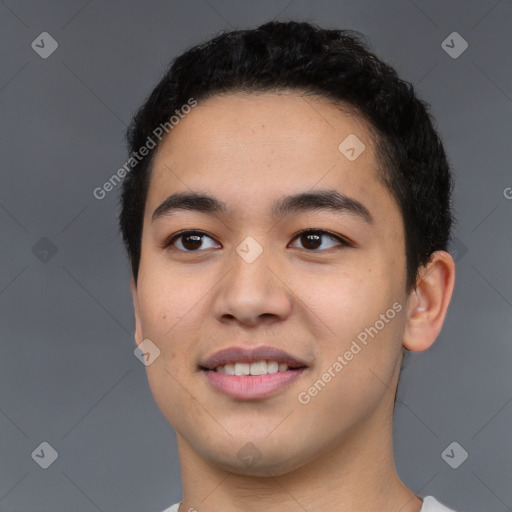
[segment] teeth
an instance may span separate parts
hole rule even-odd
[[[253,375],[262,375],[267,374],[267,365],[266,361],[259,361],[261,362],[256,362],[251,364],[250,367],[250,374]]]
[[[234,368],[234,374],[238,376],[249,375],[250,373],[250,365],[246,363],[235,363]]]
[[[224,373],[231,375],[243,376],[250,375],[264,375],[270,373],[270,374],[280,372],[288,371],[288,365],[285,363],[279,363],[276,361],[267,361],[263,360],[252,363],[241,363],[227,364],[223,366],[219,366],[215,368],[215,372]]]
[[[270,373],[277,373],[279,369],[279,365],[277,362],[273,361],[268,361],[267,364],[267,372]]]

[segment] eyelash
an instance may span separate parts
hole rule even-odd
[[[342,247],[353,247],[353,244],[349,242],[346,238],[328,231],[320,229],[307,229],[296,233],[292,239],[292,241],[306,234],[311,234],[323,236],[327,235],[327,237],[338,241]],[[165,241],[162,247],[170,249],[175,241],[187,235],[195,234],[201,236],[205,236],[213,240],[215,239],[203,231],[197,230],[185,230],[173,235]],[[202,252],[206,249],[188,250],[178,249],[174,248],[176,251],[189,253]],[[316,249],[303,249],[309,252],[324,252],[333,248],[320,250]]]

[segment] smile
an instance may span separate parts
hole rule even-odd
[[[261,361],[250,363],[237,362],[237,363],[223,365],[216,367],[214,371],[231,375],[243,376],[250,375],[259,375],[272,374],[289,370],[287,363],[280,363],[276,361]]]
[[[199,368],[210,386],[217,392],[238,400],[254,400],[266,398],[284,391],[306,371],[310,369],[307,363],[298,356],[294,356],[276,347],[268,346],[249,347],[235,346],[220,350],[213,355],[199,362]]]
[[[307,369],[306,367],[294,369],[288,368],[273,373],[251,374],[246,373],[232,374],[225,372],[225,367],[220,367],[223,371],[211,370],[203,369],[203,374],[214,390],[235,399],[242,400],[256,400],[270,397],[285,389],[302,376]],[[246,372],[251,365],[241,363],[238,371]],[[234,365],[225,365],[232,368],[236,373],[239,362]]]

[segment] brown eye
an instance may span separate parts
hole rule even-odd
[[[212,246],[208,247],[203,247],[203,240],[208,239],[213,241],[213,239],[201,231],[184,231],[172,237],[166,245],[166,247],[173,246],[179,250],[187,252],[197,252],[197,250],[201,248],[204,249],[212,248]],[[176,241],[181,243],[175,244]]]
[[[347,247],[351,245],[345,239],[341,237],[328,232],[324,230],[314,229],[316,230],[306,230],[299,233],[294,239],[300,240],[304,248],[312,251],[319,252],[318,250],[323,244],[323,239],[328,239],[339,243],[326,247],[325,246],[320,250],[325,250],[337,245],[339,245]]]

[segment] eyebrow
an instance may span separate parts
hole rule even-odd
[[[373,224],[373,218],[367,207],[357,200],[334,190],[320,190],[312,192],[304,192],[282,197],[273,202],[271,213],[273,218],[281,218],[287,215],[308,211],[328,211],[340,214],[349,214],[359,218],[369,224]],[[207,194],[191,192],[181,192],[172,194],[155,209],[152,216],[152,222],[177,210],[191,210],[211,214],[217,214],[227,215],[229,211],[228,205],[219,199]]]

